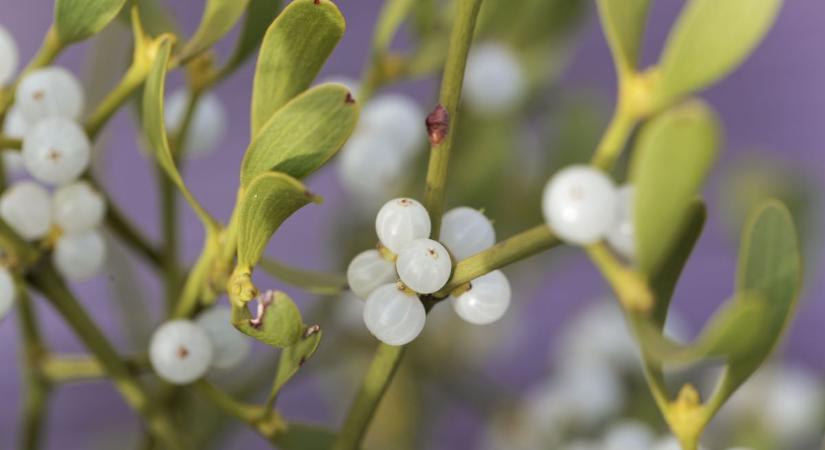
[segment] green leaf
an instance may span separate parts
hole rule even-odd
[[[164,33],[168,33],[180,35],[180,27],[173,17],[166,4],[159,0],[141,0],[136,2],[136,6],[139,12],[140,21],[147,33],[152,36],[157,36]]]
[[[286,174],[272,172],[259,175],[245,190],[239,204],[238,227],[238,267],[252,267],[257,264],[269,240],[282,223],[296,211],[312,201],[320,203],[320,198],[316,197],[307,190],[303,184]]]
[[[281,0],[250,0],[247,6],[247,10],[245,18],[240,31],[239,36],[232,54],[221,69],[221,73],[225,75],[231,73],[243,64],[254,52],[259,46],[267,29],[278,14],[281,4]]]
[[[285,348],[281,353],[274,384],[270,396],[275,397],[284,385],[294,376],[307,360],[313,356],[320,344],[322,333],[318,326],[314,325],[305,330],[298,342],[289,347]]]
[[[158,163],[178,188],[184,197],[204,224],[205,228],[210,229],[217,227],[215,221],[202,206],[186,186],[176,166],[175,161],[169,146],[167,132],[165,128],[163,104],[166,75],[173,39],[170,35],[165,35],[159,38],[156,57],[144,87],[142,107],[142,126],[150,147]]]
[[[116,17],[125,4],[125,0],[56,0],[54,12],[54,22],[58,37],[62,43],[66,44],[83,40],[99,32]]]
[[[344,86],[335,84],[325,84],[310,89],[292,100],[276,112],[255,137],[244,155],[241,171],[241,186],[246,187],[258,175],[273,170],[283,172],[295,178],[303,178],[318,169],[341,148],[354,129],[359,117],[359,108],[348,91]]]
[[[311,293],[319,295],[338,295],[347,288],[348,284],[345,276],[341,275],[300,269],[287,265],[275,260],[264,258],[259,261],[259,266],[268,273],[281,281],[291,285],[299,287]]]
[[[298,343],[305,328],[303,324],[300,312],[290,297],[282,292],[270,291],[261,295],[258,301],[258,314],[263,308],[263,314],[253,316],[249,311],[246,305],[241,305],[232,304],[232,322],[236,329],[247,335],[268,345],[280,348],[289,347]],[[252,323],[256,319],[261,319],[257,324]]]
[[[410,13],[411,9],[415,4],[416,0],[387,0],[383,5],[377,21],[373,39],[373,51],[383,52],[388,50],[400,26]]]
[[[199,25],[192,38],[188,41],[183,50],[183,59],[187,59],[209,48],[226,35],[239,20],[249,4],[250,0],[207,0],[203,14]]]
[[[290,423],[286,431],[278,434],[273,440],[276,445],[282,450],[330,450],[333,446],[337,435],[332,431],[316,426]]]
[[[597,4],[602,25],[616,65],[619,73],[631,72],[637,68],[640,51],[642,44],[646,21],[650,7],[650,0],[598,0]]]
[[[692,0],[685,7],[671,32],[660,59],[661,78],[656,92],[662,105],[684,95],[700,90],[721,79],[741,64],[759,43],[771,27],[782,5],[782,0]]]
[[[653,274],[661,264],[681,233],[689,213],[691,203],[700,190],[717,154],[721,132],[714,114],[706,105],[698,101],[692,101],[664,113],[654,119],[643,128],[639,136],[631,164],[631,180],[635,187],[634,214],[638,265],[642,273]]]
[[[341,38],[345,28],[345,20],[336,6],[328,0],[296,0],[287,6],[267,30],[262,42],[254,78],[251,117],[251,135],[253,139],[274,114],[291,99],[308,88]]]

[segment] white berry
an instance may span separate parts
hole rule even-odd
[[[62,185],[74,180],[85,171],[89,164],[91,144],[83,129],[68,118],[55,117],[40,121],[26,132],[23,142],[22,154],[25,167],[34,178],[44,183],[55,185]]]
[[[600,170],[584,165],[574,165],[561,170],[549,181],[544,189],[542,203],[544,218],[555,234],[562,240],[571,244],[582,245],[593,244],[604,238],[614,222],[616,205],[616,189],[611,179]]]
[[[0,25],[0,85],[5,85],[11,80],[17,69],[19,62],[19,55],[16,41],[10,32],[4,27]]]
[[[398,254],[396,262],[396,269],[400,279],[407,287],[420,294],[428,294],[436,292],[444,286],[449,279],[452,268],[452,262],[448,252],[439,242],[429,239],[417,239],[405,245]]]
[[[397,94],[386,94],[375,98],[365,105],[361,113],[358,133],[381,134],[389,139],[394,150],[410,155],[422,147],[426,139],[425,115],[420,107],[411,99],[405,96]]]
[[[152,366],[159,377],[169,383],[181,385],[190,383],[204,376],[212,363],[213,355],[213,350],[211,342],[206,332],[193,322],[186,320],[172,320],[161,325],[153,334],[149,348],[149,356]]]
[[[13,278],[8,269],[4,267],[0,267],[0,322],[7,315],[13,305],[16,298],[16,293]]]
[[[507,278],[501,271],[495,270],[472,281],[470,289],[466,291],[457,297],[451,297],[451,304],[458,315],[467,322],[479,325],[490,324],[500,319],[508,309],[511,298],[511,288]]]
[[[462,260],[491,247],[495,244],[496,237],[493,225],[485,215],[479,211],[468,207],[458,207],[448,211],[443,215],[439,240],[451,253],[456,260]]]
[[[86,181],[77,181],[61,187],[55,191],[53,198],[53,214],[55,223],[61,227],[65,233],[74,233],[91,230],[102,223],[105,213],[106,205],[103,196]]]
[[[57,240],[53,254],[53,261],[58,270],[68,279],[79,281],[87,279],[97,274],[102,268],[105,261],[106,251],[106,243],[99,231],[93,230],[78,233],[64,234]]]
[[[612,425],[605,434],[602,450],[610,450],[649,449],[654,441],[654,434],[652,429],[645,423],[633,420],[625,420]]]
[[[375,250],[367,250],[356,255],[348,266],[347,273],[347,279],[350,289],[354,293],[360,298],[365,300],[376,288],[384,284],[391,283],[396,279],[395,265],[383,257],[379,251]]]
[[[613,249],[628,260],[633,260],[635,256],[635,231],[633,223],[633,202],[634,190],[631,185],[624,185],[618,189],[616,215],[613,225],[608,232],[607,237],[607,241]]]
[[[526,88],[526,81],[521,65],[512,50],[501,44],[493,42],[488,42],[473,47],[468,57],[464,82],[463,95],[469,105],[479,111],[487,113],[508,112],[523,99]]]
[[[356,133],[349,139],[340,152],[338,167],[338,174],[341,183],[348,194],[354,198],[356,204],[366,212],[374,213],[387,199],[400,191],[405,180],[404,171],[406,163],[406,156],[395,148],[390,140],[382,134]]]
[[[47,190],[40,185],[32,181],[20,181],[9,187],[0,197],[0,217],[18,234],[25,240],[35,240],[43,237],[50,231],[52,218],[51,209],[51,199]]]
[[[414,240],[429,237],[431,230],[431,221],[427,211],[418,201],[408,198],[398,198],[385,203],[378,212],[376,219],[376,231],[379,239],[384,246],[397,255],[405,245]]]
[[[226,126],[228,119],[227,112],[219,98],[213,93],[208,92],[201,95],[196,104],[187,133],[184,139],[184,154],[188,157],[199,157],[209,155],[219,146],[226,132]],[[189,101],[190,95],[188,91],[183,88],[174,92],[165,100],[164,109],[166,127],[173,135],[179,129],[184,120]]]
[[[51,117],[62,117],[72,119],[78,119],[83,109],[85,101],[82,87],[78,79],[70,72],[62,67],[52,66],[33,71],[22,79],[16,90],[15,100],[27,120],[32,123]]]
[[[235,329],[231,322],[231,310],[227,307],[218,306],[204,312],[197,317],[196,324],[202,328],[209,337],[213,350],[213,357],[211,366],[218,369],[228,369],[238,366],[248,357],[251,351],[251,340]]]
[[[371,333],[379,340],[390,345],[404,345],[415,339],[422,332],[426,319],[426,313],[422,303],[416,296],[407,294],[395,284],[386,284],[376,289],[367,299],[363,313],[364,322]]]
[[[9,138],[18,139],[22,139],[29,126],[28,123],[16,105],[12,105],[9,109],[6,115],[2,130],[4,135]],[[24,169],[22,156],[20,150],[10,149],[5,149],[2,154],[4,171],[10,175],[18,175],[22,173]]]

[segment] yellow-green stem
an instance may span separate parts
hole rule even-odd
[[[45,349],[40,334],[39,329],[31,300],[22,284],[22,280],[15,280],[18,301],[17,303],[18,317],[23,345],[23,378],[26,388],[22,411],[18,444],[20,449],[31,450],[38,449],[42,441],[41,437],[45,424],[51,389],[51,385],[40,368],[40,363],[45,354]]]
[[[630,135],[635,127],[636,119],[623,108],[619,105],[614,113],[591,160],[592,165],[604,171],[608,171],[612,169],[615,163],[625,146]]]

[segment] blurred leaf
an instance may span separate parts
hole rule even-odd
[[[253,87],[251,119],[251,135],[253,139],[275,113],[291,99],[308,88],[341,38],[345,28],[345,20],[336,6],[328,0],[295,0],[285,8],[267,30],[262,42],[256,69]]]
[[[186,44],[182,52],[182,59],[187,59],[198,54],[203,51],[208,49],[226,35],[239,20],[249,4],[250,0],[206,0],[205,8],[201,20],[197,29],[192,37]]]
[[[382,7],[379,17],[376,23],[376,27],[374,32],[373,49],[382,52],[388,50],[397,31],[409,14],[411,9],[417,2],[417,0],[387,0]]]
[[[721,132],[714,113],[704,104],[698,101],[692,101],[665,112],[644,126],[637,141],[631,164],[631,180],[635,187],[634,214],[638,264],[641,272],[650,275],[660,267],[671,248],[682,231],[694,197],[698,194],[716,157]]]
[[[682,96],[700,90],[721,79],[741,64],[759,43],[771,27],[777,16],[782,5],[782,0],[691,0],[685,7],[670,34],[660,59],[661,78],[656,91],[662,105]]]
[[[232,72],[242,65],[255,51],[260,45],[266,31],[277,15],[281,5],[281,0],[249,0],[246,14],[234,51],[220,71],[225,75]]]
[[[345,275],[332,274],[321,272],[298,269],[271,259],[264,258],[259,261],[259,266],[265,271],[274,277],[285,283],[301,288],[311,293],[319,295],[336,295],[347,289],[348,284]]]
[[[329,450],[333,447],[336,437],[335,432],[320,427],[309,425],[290,423],[286,431],[277,435],[272,441],[282,450]]]
[[[83,40],[99,32],[116,17],[125,4],[125,0],[56,0],[54,12],[54,23],[60,41],[66,44]]]
[[[286,382],[288,382],[298,371],[305,362],[314,355],[320,343],[322,336],[321,330],[315,325],[306,329],[298,342],[289,347],[285,348],[281,353],[274,384],[270,396],[272,397],[276,396]]]
[[[274,233],[286,219],[299,209],[312,201],[320,203],[320,198],[316,197],[308,191],[302,183],[283,173],[269,172],[258,176],[244,191],[239,204],[238,227],[238,265],[244,267],[253,267],[259,261],[268,242]]]
[[[167,7],[161,0],[140,0],[135,3],[138,9],[141,22],[146,32],[152,36],[157,36],[164,33],[180,34],[180,27],[175,21]],[[128,23],[128,17],[126,19]]]
[[[482,5],[476,35],[483,39],[487,38],[506,41],[514,48],[523,49],[528,49],[534,45],[543,46],[549,41],[558,41],[559,36],[569,31],[584,15],[590,2],[583,0],[522,0],[515,2],[508,0],[485,0]]]
[[[271,346],[281,348],[289,347],[299,342],[304,329],[300,312],[290,297],[282,292],[273,292],[271,302],[263,308],[263,312],[259,325],[255,326],[251,321],[256,318],[249,311],[246,305],[239,306],[232,303],[232,323],[239,331],[264,343]]]
[[[355,128],[359,114],[359,108],[348,90],[344,86],[335,84],[325,84],[313,88],[296,97],[272,115],[269,121],[259,131],[247,150],[242,163],[241,174],[241,186],[245,187],[256,177],[262,173],[274,170],[282,172],[296,178],[303,178],[318,169],[339,150]]]
[[[650,7],[650,0],[598,0],[597,3],[602,26],[619,72],[634,71],[637,67],[647,18]]]

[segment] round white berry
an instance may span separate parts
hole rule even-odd
[[[78,119],[83,109],[85,100],[82,86],[77,78],[70,72],[64,68],[55,66],[34,70],[22,79],[16,90],[15,100],[21,111],[29,122],[33,124],[40,120],[52,117],[63,117],[71,119]]]
[[[245,360],[251,352],[251,340],[235,329],[231,322],[231,310],[227,307],[218,306],[204,312],[197,317],[196,324],[204,330],[210,339],[213,350],[213,356],[211,366],[218,369],[229,369],[237,366]]]
[[[409,155],[413,154],[424,145],[426,138],[425,115],[420,107],[411,99],[405,96],[397,94],[387,94],[376,97],[365,105],[362,110],[359,122],[359,133],[382,134],[389,140],[393,150]]]
[[[16,42],[11,33],[4,27],[0,24],[0,85],[4,85],[10,81],[16,72],[19,62],[19,55]]]
[[[387,284],[377,288],[367,299],[364,307],[363,318],[368,329],[376,338],[390,345],[404,345],[415,339],[422,332],[426,318],[426,313],[422,303],[416,296],[407,294],[395,284]]]
[[[507,278],[499,269],[472,280],[470,289],[466,291],[457,297],[451,297],[451,303],[456,313],[464,320],[470,323],[481,325],[493,323],[502,317],[509,307],[511,296],[511,289]]]
[[[544,190],[542,202],[544,218],[555,234],[562,240],[572,244],[583,245],[593,244],[604,238],[614,222],[616,206],[616,189],[610,178],[600,170],[584,165],[574,165],[561,170],[548,182]]]
[[[526,81],[520,62],[510,49],[500,43],[490,42],[474,46],[468,57],[464,82],[463,95],[469,105],[479,111],[486,113],[508,112],[523,99],[526,88]]]
[[[420,294],[428,294],[436,292],[444,286],[449,279],[452,269],[452,262],[448,252],[439,242],[429,239],[417,239],[405,245],[401,250],[396,261],[396,269],[400,279],[407,287]]]
[[[213,360],[213,347],[208,335],[201,327],[188,320],[172,320],[161,325],[153,334],[149,348],[149,356],[152,366],[159,377],[167,382],[180,385],[191,383],[205,375]]]
[[[13,305],[16,298],[16,292],[13,279],[8,269],[4,267],[0,267],[0,322],[7,315]]]
[[[106,207],[105,201],[101,194],[85,181],[77,181],[61,187],[55,191],[53,198],[53,214],[55,223],[61,227],[65,233],[74,233],[91,230],[102,223]]]
[[[491,247],[495,244],[496,237],[493,225],[485,215],[479,211],[468,207],[459,207],[450,210],[443,215],[439,240],[451,253],[456,260],[462,260]]]
[[[405,179],[404,169],[406,162],[406,156],[394,148],[391,141],[382,134],[356,133],[348,141],[341,150],[338,165],[338,173],[341,183],[348,194],[355,198],[357,206],[364,212],[374,213],[387,199],[400,191]]]
[[[795,447],[797,443],[804,442],[806,438],[814,437],[821,426],[821,420],[824,412],[825,392],[817,375],[805,369],[793,366],[787,366],[778,369],[772,375],[771,383],[764,392],[765,400],[762,406],[764,426],[772,434],[790,447]]]
[[[18,139],[22,139],[29,125],[16,105],[12,105],[9,109],[6,115],[2,130],[4,135],[9,138]],[[10,175],[18,175],[22,173],[24,169],[22,156],[20,150],[10,149],[5,149],[2,154],[4,171]]]
[[[654,432],[649,426],[642,422],[631,420],[625,420],[612,425],[607,431],[604,438],[603,446],[603,450],[615,450],[644,449],[649,449],[654,441]]]
[[[48,191],[40,185],[32,181],[20,181],[9,187],[0,197],[0,216],[12,229],[24,239],[29,240],[34,240],[45,236],[50,231],[52,218],[51,209],[51,200]]]
[[[218,146],[225,135],[228,118],[226,110],[218,97],[210,91],[200,96],[195,107],[188,130],[184,139],[184,155],[193,158],[205,156],[212,153]],[[173,135],[179,129],[184,120],[190,97],[189,92],[183,88],[174,92],[165,100],[164,109],[166,127]]]
[[[347,278],[350,289],[361,299],[365,299],[378,287],[384,284],[391,283],[396,279],[395,265],[383,257],[379,251],[375,250],[367,250],[356,255],[349,265],[347,271]]]
[[[635,234],[633,222],[633,202],[634,190],[631,185],[624,185],[618,189],[616,198],[617,202],[616,215],[613,226],[609,230],[607,236],[607,240],[611,247],[622,256],[629,260],[633,260],[635,256]]]
[[[78,233],[64,234],[57,240],[53,254],[53,261],[58,270],[68,279],[79,281],[87,279],[97,274],[102,268],[105,261],[106,251],[106,243],[99,231],[93,230]]]
[[[54,117],[39,122],[26,132],[23,142],[22,154],[25,167],[32,176],[42,182],[54,185],[62,185],[74,180],[85,171],[89,164],[90,158],[90,142],[83,129],[68,118]]]
[[[397,198],[385,203],[378,212],[376,219],[376,231],[379,239],[384,246],[397,255],[405,245],[414,240],[429,237],[431,230],[431,221],[427,211],[418,201],[408,198]]]

